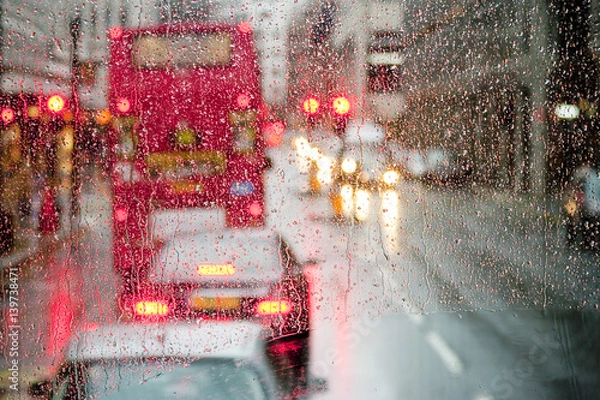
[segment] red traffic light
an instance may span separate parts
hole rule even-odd
[[[60,113],[65,107],[65,99],[60,95],[53,95],[48,98],[47,102],[48,110],[52,112],[53,113]]]
[[[11,122],[15,119],[15,114],[13,109],[9,107],[5,107],[7,108],[3,108],[0,112],[0,115],[3,122],[7,124]]]
[[[339,96],[335,98],[334,99],[332,103],[333,111],[337,116],[344,116],[348,114],[350,110],[350,102],[346,97],[342,96]]]
[[[304,101],[302,106],[304,111],[307,115],[312,116],[314,115],[318,112],[320,104],[318,100],[314,97],[310,97],[305,100]]]
[[[131,102],[126,98],[119,98],[116,102],[116,107],[119,112],[123,114],[127,113],[130,111],[131,107]]]

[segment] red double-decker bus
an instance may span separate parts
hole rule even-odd
[[[112,154],[110,163],[114,190],[113,211],[115,268],[122,271],[143,262],[145,251],[150,248],[148,226],[149,217],[155,210],[194,207],[222,207],[225,211],[227,225],[235,227],[257,226],[265,223],[263,177],[267,165],[263,130],[268,123],[261,93],[258,61],[250,25],[246,22],[237,25],[193,24],[164,25],[148,29],[132,29],[112,28],[109,34],[111,40],[109,86],[110,110],[113,120],[109,143]]]

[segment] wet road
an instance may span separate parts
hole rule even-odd
[[[416,399],[589,398],[597,387],[599,348],[593,341],[600,333],[596,307],[598,296],[598,254],[571,251],[563,246],[560,225],[550,220],[535,217],[531,223],[515,222],[503,208],[491,213],[475,199],[459,192],[440,191],[411,182],[402,183],[397,193],[373,197],[372,215],[363,223],[333,221],[327,197],[301,194],[303,178],[296,167],[289,136],[283,147],[270,151],[274,164],[267,181],[268,224],[286,234],[300,258],[320,260],[318,266],[307,271],[312,283],[312,373],[328,379],[330,390],[317,398],[372,399],[412,398]],[[96,180],[83,192],[78,240],[61,244],[53,251],[42,254],[22,270],[20,281],[21,334],[19,359],[23,381],[59,364],[61,350],[70,333],[79,326],[115,321],[119,279],[112,270],[109,189]],[[570,311],[585,301],[586,313]],[[12,361],[5,351],[4,363]]]

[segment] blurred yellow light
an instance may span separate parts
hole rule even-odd
[[[325,156],[321,156],[317,161],[317,166],[319,170],[327,171],[332,170],[334,165],[334,161],[329,157]]]
[[[311,115],[315,114],[318,110],[319,106],[319,101],[315,98],[312,97],[307,99],[303,102],[303,108],[304,112],[310,115]]]
[[[57,113],[63,110],[65,106],[65,101],[63,97],[59,95],[54,95],[50,97],[49,98],[47,102],[48,108],[51,112]]]
[[[318,161],[322,156],[323,158],[323,153],[320,149],[316,147],[312,147],[310,150],[309,157],[314,161]]]
[[[108,109],[104,109],[97,112],[95,120],[96,119],[97,124],[104,125],[110,122],[111,118],[111,114],[109,110]]]
[[[61,131],[61,135],[59,137],[61,141],[60,145],[64,149],[68,151],[72,151],[74,146],[74,131],[73,127],[69,126],[67,126]]]
[[[197,274],[204,276],[222,276],[233,275],[236,273],[236,269],[234,265],[230,264],[202,264],[197,266]]]
[[[574,216],[577,211],[577,203],[575,200],[571,199],[565,204],[565,210],[569,216]]]
[[[40,111],[38,106],[29,106],[27,112],[28,117],[31,118],[36,119],[40,117]]]
[[[345,158],[342,162],[341,167],[343,172],[350,174],[354,173],[357,169],[357,162],[354,160],[350,158]]]
[[[333,108],[334,112],[338,115],[347,115],[350,109],[350,103],[348,99],[344,97],[341,96],[336,98],[333,101]]]
[[[290,312],[292,307],[290,303],[286,300],[266,300],[260,302],[257,308],[258,315],[267,315],[286,314]]]
[[[135,311],[138,315],[151,316],[165,316],[168,312],[168,306],[164,302],[160,301],[140,301],[135,304]]]
[[[72,111],[68,110],[63,114],[63,120],[66,122],[72,122],[74,118],[74,115]]]
[[[398,183],[399,179],[399,174],[395,171],[389,170],[384,173],[382,177],[383,182],[387,185],[395,185]]]

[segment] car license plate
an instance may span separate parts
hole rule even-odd
[[[203,311],[226,310],[236,310],[240,308],[241,302],[240,298],[232,297],[218,297],[214,298],[195,296],[190,296],[190,306],[192,310],[197,311]]]

